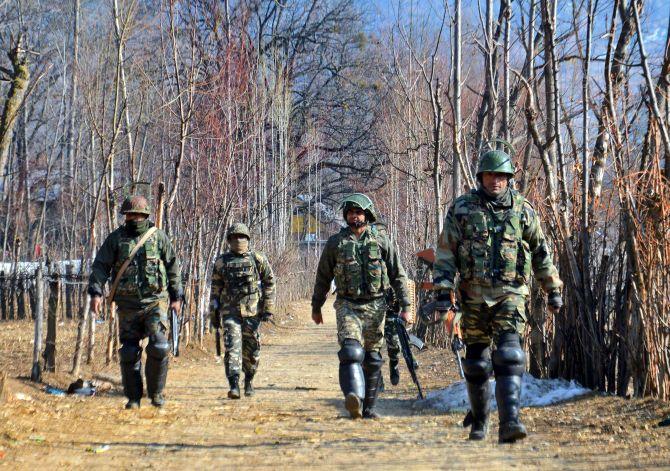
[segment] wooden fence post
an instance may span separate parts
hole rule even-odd
[[[42,340],[43,314],[44,297],[41,264],[36,271],[35,285],[36,295],[35,324],[33,356],[33,364],[31,372],[31,380],[37,382],[41,381],[40,353]]]
[[[46,345],[44,353],[45,365],[45,370],[51,372],[55,372],[56,368],[56,355],[57,321],[59,306],[60,283],[56,273],[52,273],[52,278],[49,284],[50,288],[48,306],[47,331]]]

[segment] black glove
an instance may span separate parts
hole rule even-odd
[[[262,322],[267,322],[271,320],[273,315],[272,313],[268,312],[264,312],[260,314],[259,317]]]
[[[550,307],[556,311],[560,310],[563,305],[563,301],[562,299],[561,292],[557,290],[549,293],[547,302]]]

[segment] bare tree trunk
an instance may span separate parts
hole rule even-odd
[[[23,34],[20,34],[14,47],[8,52],[8,56],[12,65],[12,69],[10,77],[10,87],[0,120],[0,190],[3,194],[7,193],[5,189],[5,169],[8,159],[9,152],[13,134],[13,130],[20,107],[22,103],[30,81],[30,73],[26,51],[23,44]]]

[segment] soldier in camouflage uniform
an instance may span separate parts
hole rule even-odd
[[[540,226],[539,218],[530,203],[508,183],[515,173],[510,158],[504,151],[492,150],[481,157],[477,173],[479,188],[456,199],[446,217],[444,228],[439,240],[435,265],[434,286],[438,291],[438,310],[446,310],[455,300],[456,274],[460,274],[458,293],[462,308],[461,328],[466,346],[466,357],[463,364],[473,419],[469,439],[482,440],[487,433],[489,408],[489,379],[492,370],[496,380],[496,397],[500,421],[499,442],[513,442],[523,438],[528,434],[519,419],[519,405],[522,375],[525,370],[525,355],[519,340],[526,323],[525,303],[529,293],[528,285],[532,270],[546,292],[550,309],[557,312],[562,305],[561,290],[562,284],[552,260],[551,253]],[[492,355],[490,347],[492,341],[496,348]]]
[[[113,299],[117,307],[121,347],[119,353],[124,394],[128,399],[126,409],[138,409],[143,392],[143,383],[141,373],[142,339],[149,336],[145,371],[148,396],[155,407],[162,407],[164,403],[163,392],[166,382],[169,346],[166,334],[168,304],[179,312],[183,295],[179,264],[169,238],[162,230],[157,229],[137,252],[121,277]],[[148,220],[150,211],[147,199],[142,196],[132,196],[123,202],[121,211],[125,216],[125,223],[106,238],[96,256],[91,269],[88,292],[91,297],[90,309],[98,315],[102,304],[103,288],[110,275],[115,279],[120,268],[140,239],[154,224]]]
[[[406,309],[410,304],[406,286],[406,276],[395,249],[385,232],[376,228],[374,224],[376,217],[372,202],[366,195],[355,193],[346,198],[342,203],[341,207],[347,227],[329,238],[324,248],[318,265],[312,300],[312,318],[317,325],[323,323],[321,310],[333,279],[335,280],[337,295],[335,303],[339,345],[339,382],[345,398],[345,406],[352,418],[378,418],[378,413],[374,410],[381,373],[382,360],[380,352],[383,342],[385,316],[387,307],[385,297],[386,289],[392,286],[397,294],[401,308],[400,316],[407,321],[409,317]]]
[[[210,313],[213,325],[217,328],[224,327],[224,360],[226,375],[229,381],[230,389],[227,396],[232,399],[240,399],[239,379],[242,369],[245,374],[245,396],[252,396],[254,392],[252,381],[258,367],[261,348],[259,326],[261,321],[269,321],[274,313],[275,303],[275,279],[267,257],[263,254],[249,249],[250,233],[246,225],[234,222],[227,230],[227,239],[230,249],[218,257],[215,262],[212,275]]]

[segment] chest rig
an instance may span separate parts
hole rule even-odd
[[[492,286],[497,282],[506,283],[514,282],[527,283],[530,277],[531,267],[531,256],[528,244],[523,239],[523,207],[525,200],[519,193],[513,192],[511,209],[496,211],[475,194],[471,194],[464,206],[459,207],[456,215],[461,219],[462,239],[458,247],[457,265],[463,281]]]
[[[154,233],[137,252],[121,277],[115,296],[130,298],[144,298],[162,294],[166,290],[167,282],[167,276],[157,239],[157,233]],[[119,240],[118,249],[114,270],[116,273],[133,250],[142,235],[133,238],[124,233]]]
[[[377,297],[383,295],[386,288],[389,284],[387,272],[378,238],[379,233],[375,227],[371,226],[365,235],[360,239],[356,240],[351,237],[342,237],[337,247],[334,275],[338,295],[348,298],[357,299],[365,299]]]
[[[223,258],[222,273],[224,281],[224,285],[219,298],[220,304],[250,304],[258,301],[259,297],[259,276],[256,258],[253,252],[250,251],[243,254],[237,254],[230,252],[224,254]]]

